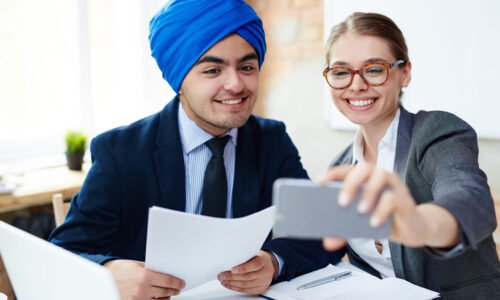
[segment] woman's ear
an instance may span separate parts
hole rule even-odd
[[[408,87],[409,84],[411,80],[411,68],[412,66],[410,61],[407,61],[403,69],[402,86],[403,87]]]

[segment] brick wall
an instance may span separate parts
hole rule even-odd
[[[256,113],[260,115],[266,115],[266,103],[269,99],[270,93],[273,87],[281,81],[285,75],[289,73],[299,63],[317,59],[322,57],[323,49],[323,43],[322,39],[323,31],[323,0],[250,0],[249,2],[261,17],[263,21],[266,33],[267,47],[268,47],[265,61],[261,75],[261,85],[259,97],[259,101],[256,108]]]
[[[325,115],[327,107],[334,105],[324,97],[325,86],[324,79],[321,74],[325,66],[323,50],[323,15],[324,11],[323,0],[248,0],[263,20],[268,49],[261,74],[259,98],[254,112],[259,115],[284,121],[287,127],[287,131],[301,154],[303,164],[313,178],[324,172],[332,158],[349,143],[352,137],[352,132],[334,132],[328,128]]]

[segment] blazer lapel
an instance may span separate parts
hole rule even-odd
[[[400,107],[400,118],[398,128],[398,134],[396,148],[396,155],[394,165],[394,170],[404,182],[405,178],[408,155],[411,143],[411,137],[413,125],[413,121],[412,114],[407,111],[402,107]],[[389,242],[391,257],[395,274],[399,278],[405,278],[404,274],[403,255],[402,247],[400,243]]]
[[[401,179],[404,181],[406,170],[408,155],[410,147],[411,141],[411,137],[413,126],[413,121],[412,114],[407,111],[402,107],[400,107],[400,118],[398,128],[397,140],[396,149],[396,155],[394,165],[394,172],[398,173]]]
[[[233,199],[232,203],[233,215],[234,218],[242,217],[248,215],[257,211],[259,207],[259,176],[257,167],[258,163],[257,157],[259,148],[257,145],[259,141],[256,130],[252,128],[252,116],[251,119],[242,127],[238,131],[238,138],[236,152],[235,173],[233,187]]]
[[[178,109],[179,101],[176,96],[161,112],[158,133],[156,141],[158,148],[154,153],[155,166],[159,184],[161,197],[159,205],[166,208],[181,211],[185,211],[185,171],[182,148],[179,131],[178,122]]]

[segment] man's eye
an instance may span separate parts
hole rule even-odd
[[[253,66],[247,65],[249,66],[242,66],[240,69],[245,72],[250,72],[254,70],[255,68]]]
[[[202,73],[210,75],[215,75],[221,72],[220,71],[219,69],[209,69],[207,70],[206,70]]]

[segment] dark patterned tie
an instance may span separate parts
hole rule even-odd
[[[227,197],[227,180],[223,155],[225,146],[229,140],[229,136],[222,136],[224,137],[214,138],[205,143],[212,153],[212,157],[208,163],[205,173],[202,192],[203,200],[202,211],[202,215],[223,218],[226,216]]]

